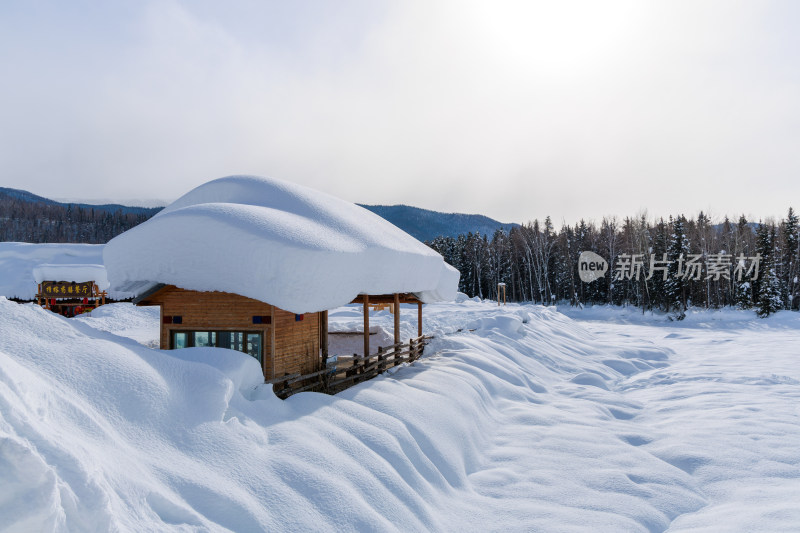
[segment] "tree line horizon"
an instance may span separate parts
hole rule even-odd
[[[800,308],[800,225],[795,211],[790,207],[785,218],[750,221],[743,214],[734,222],[726,216],[722,223],[714,224],[702,211],[692,220],[680,215],[648,220],[645,214],[620,220],[616,217],[604,217],[600,223],[581,221],[572,225],[564,223],[557,232],[550,217],[513,227],[509,231],[498,229],[491,237],[478,233],[468,233],[453,237],[438,237],[425,243],[461,272],[459,290],[471,297],[497,299],[497,283],[505,283],[508,300],[549,305],[555,303],[633,305],[646,310],[660,310],[681,318],[689,307],[755,309],[763,317],[780,310]],[[2,195],[0,199],[0,241],[43,243],[80,243],[101,244],[148,219],[150,215],[32,202]],[[674,263],[682,255],[701,254],[704,265],[710,255],[720,253],[750,256],[761,255],[760,274],[758,280],[714,279],[688,280],[676,278],[674,269],[666,281],[657,275],[648,279],[651,258],[665,255]],[[582,251],[591,251],[603,257],[609,264],[610,274],[590,283],[580,281],[577,268],[578,257]],[[614,279],[613,270],[620,256],[642,255],[643,275],[638,279]]]
[[[620,220],[615,217],[604,217],[599,225],[582,220],[574,225],[564,224],[556,231],[549,216],[541,222],[537,219],[506,231],[499,229],[491,236],[470,233],[452,237],[439,237],[426,243],[461,273],[459,290],[470,297],[497,299],[498,283],[505,283],[509,301],[544,304],[567,303],[577,306],[597,304],[632,305],[642,309],[662,311],[677,319],[682,319],[690,307],[755,309],[762,318],[779,310],[800,308],[800,227],[796,212],[790,207],[785,218],[750,221],[742,214],[735,222],[726,216],[721,224],[712,224],[710,217],[701,212],[693,219],[680,215],[648,220],[645,214]],[[728,279],[703,276],[699,279],[684,279],[679,274],[681,260],[693,255],[706,269],[720,253],[734,257]],[[590,283],[582,282],[578,274],[578,256],[585,251],[594,252],[609,262],[609,274]],[[635,279],[616,279],[614,267],[635,255],[641,257],[642,275]],[[737,258],[741,256],[760,258],[758,279],[733,275]],[[666,256],[670,276],[652,275],[650,268]]]

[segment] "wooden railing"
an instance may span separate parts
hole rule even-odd
[[[377,352],[366,356],[354,354],[350,356],[338,356],[336,361],[329,362],[324,369],[308,374],[291,374],[265,381],[268,384],[273,384],[273,389],[278,397],[284,399],[294,394],[305,391],[313,391],[334,394],[383,373],[388,369],[406,362],[413,362],[422,355],[424,348],[433,337],[429,336],[423,336],[410,339],[408,343],[402,343],[386,347],[379,347]]]

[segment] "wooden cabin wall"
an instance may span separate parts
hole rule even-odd
[[[275,327],[275,368],[274,377],[296,373],[304,374],[313,372],[319,369],[320,360],[319,331],[319,320],[318,313],[305,313],[301,321],[296,321],[296,315],[275,307],[275,314],[273,320]]]
[[[140,303],[144,305],[159,305],[161,309],[161,320],[160,343],[161,349],[170,349],[170,331],[232,330],[263,333],[263,369],[266,379],[293,373],[309,373],[317,370],[320,362],[319,349],[319,321],[317,313],[306,313],[301,321],[297,321],[294,314],[257,300],[234,294],[221,292],[200,292],[171,287],[167,287]],[[272,324],[252,324],[252,316],[272,317]],[[164,324],[163,316],[182,316],[182,324]],[[274,360],[272,346],[273,338],[275,343]]]

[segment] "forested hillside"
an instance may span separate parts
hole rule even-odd
[[[508,232],[498,231],[490,238],[473,234],[438,238],[428,243],[461,271],[460,290],[471,296],[496,299],[498,283],[507,283],[508,299],[548,304],[553,302],[629,304],[672,312],[678,319],[689,306],[757,308],[763,316],[780,309],[797,308],[800,303],[800,286],[798,282],[800,258],[797,216],[791,208],[782,221],[761,221],[754,225],[743,216],[735,222],[726,219],[716,226],[702,212],[694,220],[681,216],[652,222],[644,218],[604,218],[599,226],[585,222],[555,230],[549,218],[513,228]],[[594,251],[608,262],[609,270],[606,276],[587,284],[578,278],[578,258],[582,251]]]
[[[22,191],[11,189],[0,189],[0,241],[15,241],[35,243],[82,243],[97,244],[106,242],[115,236],[135,226],[153,216],[161,208],[133,208],[115,205],[92,206],[83,204],[63,204]]]
[[[146,220],[162,208],[133,207],[115,204],[95,205],[76,203],[62,203],[21,190],[0,187],[0,241],[17,241],[37,243],[51,242],[104,243],[120,233]],[[392,223],[421,241],[429,240],[439,236],[455,236],[469,232],[490,235],[497,229],[509,230],[517,224],[505,224],[482,215],[455,213],[444,213],[403,205],[361,205]]]
[[[508,231],[519,224],[503,223],[483,215],[456,213],[445,213],[404,205],[368,205],[358,204],[369,210],[402,229],[419,240],[426,241],[442,236],[456,237],[461,234],[466,234],[470,232],[485,235],[492,235],[497,229]]]

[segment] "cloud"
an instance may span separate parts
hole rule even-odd
[[[13,59],[8,85],[0,89],[2,129],[4,184],[59,196],[134,197],[176,197],[197,184],[222,175],[245,172],[277,176],[314,186],[350,200],[371,203],[408,203],[438,210],[480,212],[504,220],[522,221],[551,214],[555,220],[632,214],[644,207],[654,216],[712,208],[717,213],[781,214],[800,190],[796,152],[798,137],[798,38],[787,23],[798,10],[792,3],[488,2],[454,1],[433,2],[325,2],[261,3],[171,2],[133,3],[97,14],[68,15],[62,27],[54,22],[66,7],[50,4],[53,13],[20,8],[3,19],[19,21],[17,32],[0,38],[6,60]]]

